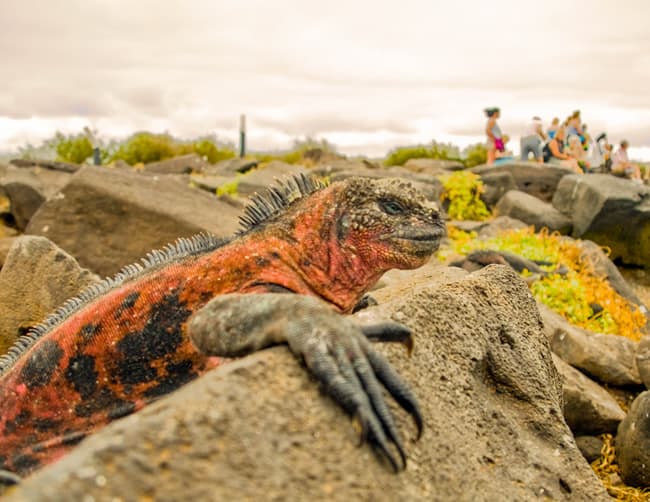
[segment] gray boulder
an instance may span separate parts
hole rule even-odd
[[[650,187],[636,184],[628,180],[604,174],[596,174],[587,176],[571,175],[562,179],[553,198],[553,204],[558,210],[572,219],[573,223],[572,236],[591,240],[602,246],[608,246],[611,250],[610,259],[615,260],[620,259],[623,263],[647,267],[650,262],[650,239],[646,238],[650,230]]]
[[[403,412],[395,417],[405,436],[409,463],[406,471],[394,476],[368,447],[356,447],[357,437],[347,417],[321,392],[283,347],[268,350],[217,369],[136,414],[116,422],[81,443],[70,455],[28,478],[5,500],[60,500],[61,494],[73,500],[91,497],[95,500],[150,498],[172,500],[294,499],[315,500],[535,500],[539,499],[608,501],[606,492],[578,450],[562,417],[561,387],[533,301],[524,282],[506,267],[491,267],[443,285],[430,282],[356,316],[362,323],[388,317],[408,324],[417,336],[414,357],[407,358],[402,347],[378,345],[418,396],[425,421],[424,438],[414,443],[414,428]]]
[[[511,190],[504,195],[499,201],[496,206],[497,213],[502,216],[508,216],[534,226],[536,231],[546,228],[552,231],[557,231],[563,234],[569,234],[572,227],[571,220],[556,209],[552,205],[542,201],[538,198],[521,191]]]
[[[47,237],[75,257],[81,265],[90,269],[103,276],[111,275],[126,265],[135,262],[153,249],[159,248],[180,237],[189,236],[202,231],[207,231],[223,236],[231,235],[238,227],[239,212],[231,206],[200,190],[190,188],[187,184],[163,175],[143,175],[130,170],[110,169],[88,166],[76,173],[61,191],[44,203],[30,221],[25,233]]]
[[[622,336],[600,334],[592,333],[586,330],[572,326],[567,323],[567,325],[555,331],[551,339],[551,348],[558,356],[571,365],[582,370],[600,382],[617,386],[634,385],[640,384],[641,380],[635,359],[637,344],[631,340]]]
[[[587,461],[587,462],[591,463],[596,460],[601,456],[601,452],[603,444],[603,441],[599,437],[593,436],[578,436],[575,438],[576,444],[579,449]]]
[[[75,259],[46,238],[35,236],[22,236],[15,239],[0,273],[0,354],[5,352],[8,347],[12,345],[18,336],[25,333],[27,329],[39,323],[67,299],[76,295],[80,290],[101,279],[88,270],[80,267]]]
[[[616,401],[606,390],[558,357],[554,355],[553,359],[556,367],[563,380],[564,416],[567,424],[575,435],[612,433],[616,431],[618,425],[625,416],[625,413]]]
[[[638,345],[635,358],[640,377],[647,389],[650,389],[650,336],[646,336],[641,339]]]
[[[486,226],[480,229],[478,233],[478,236],[483,239],[488,239],[496,236],[505,231],[526,228],[530,226],[520,220],[507,216],[498,216],[493,219],[488,221]]]
[[[143,171],[160,174],[190,174],[194,172],[202,172],[209,164],[200,156],[194,153],[180,156],[160,161],[144,164]]]
[[[28,168],[39,167],[45,169],[69,173],[73,173],[80,169],[82,165],[65,162],[34,159],[12,159],[10,162],[11,165],[21,168]]]
[[[524,192],[537,198],[545,202],[551,202],[559,182],[565,176],[574,172],[571,170],[546,164],[541,164],[533,162],[514,162],[497,166],[482,165],[471,169],[471,171],[482,176],[488,173],[492,175],[499,173],[510,173],[514,179],[517,190]]]
[[[481,198],[489,208],[493,208],[502,197],[510,190],[516,190],[517,186],[514,177],[511,172],[505,171],[501,171],[495,172],[487,171],[479,175],[484,186],[484,191],[481,195]]]
[[[25,229],[30,219],[46,199],[55,193],[68,182],[71,176],[70,172],[49,169],[37,166],[20,168],[10,165],[0,181],[0,187],[10,202],[10,210],[17,228],[21,231]]]
[[[625,419],[619,425],[616,440],[617,459],[622,479],[629,485],[641,487],[650,487],[650,391],[645,391],[638,396],[632,404]]]

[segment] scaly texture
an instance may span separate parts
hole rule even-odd
[[[305,335],[288,335],[272,328],[264,334],[243,332],[238,323],[215,334],[222,346],[219,350],[201,348],[207,335],[189,332],[189,320],[216,296],[223,296],[222,309],[241,304],[241,294],[278,292],[312,296],[325,301],[340,313],[350,313],[366,291],[390,268],[416,268],[423,264],[437,248],[445,229],[437,211],[405,181],[353,179],[326,186],[307,177],[296,177],[254,199],[242,218],[243,230],[227,243],[205,235],[181,240],[161,251],[153,251],[139,264],[128,266],[114,278],[94,286],[67,303],[21,340],[0,361],[0,468],[23,475],[62,456],[80,440],[112,420],[131,413],[220,364],[218,356],[236,356],[276,343],[287,342],[345,410],[359,417],[371,438],[399,469],[381,437],[385,433],[403,458],[402,448],[375,383],[366,378],[369,368],[404,407],[421,423],[415,400],[387,364],[377,359],[360,330],[307,329],[318,320],[305,320]],[[356,376],[342,356],[351,342],[356,348],[352,360]],[[386,326],[371,334],[393,338],[395,327]],[[267,301],[269,308],[261,313],[271,319],[274,306]],[[324,351],[334,351],[337,360],[322,356]],[[247,337],[257,337],[257,343],[246,343]]]

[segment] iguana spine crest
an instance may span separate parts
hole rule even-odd
[[[71,315],[80,310],[93,300],[131,280],[135,279],[152,270],[188,256],[213,250],[227,243],[228,239],[222,239],[210,234],[200,233],[188,238],[181,238],[159,250],[152,250],[138,263],[129,264],[112,277],[105,278],[99,282],[92,284],[75,296],[67,300],[55,311],[47,317],[39,324],[29,329],[27,333],[18,338],[5,355],[0,356],[0,378],[7,372],[16,361],[40,339],[64,321]]]

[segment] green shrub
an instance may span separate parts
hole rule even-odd
[[[469,146],[464,149],[462,154],[463,160],[465,167],[470,168],[479,165],[487,163],[487,148],[484,143],[478,143]]]
[[[441,198],[443,202],[449,200],[449,205],[447,212],[450,218],[458,220],[475,220],[480,221],[489,218],[491,215],[480,196],[483,191],[483,184],[479,176],[468,171],[457,171],[451,174],[439,177],[444,187],[444,191]]]
[[[238,195],[238,186],[240,181],[239,177],[235,178],[235,179],[220,186],[216,190],[216,195],[219,196],[227,195],[235,197],[239,196]]]
[[[57,155],[57,160],[71,163],[80,164],[93,155],[93,145],[89,137],[84,133],[76,135],[67,135],[57,132],[53,140],[51,140]]]
[[[146,132],[140,132],[133,135],[120,145],[112,156],[110,161],[122,160],[131,165],[143,163],[155,162],[176,156],[177,149],[173,139],[169,134],[154,134]]]
[[[220,161],[234,158],[236,155],[234,151],[226,147],[219,147],[214,140],[205,138],[193,142],[191,145],[193,152],[204,158],[209,162],[213,164]]]
[[[406,147],[398,147],[391,151],[384,162],[385,165],[389,166],[393,165],[398,166],[404,165],[408,160],[416,158],[426,158],[446,160],[460,160],[458,148],[453,145],[440,143],[433,141],[430,146],[421,145]]]

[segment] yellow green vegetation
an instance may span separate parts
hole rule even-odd
[[[335,146],[324,139],[319,139],[308,137],[304,139],[298,139],[294,141],[292,150],[277,152],[269,153],[254,153],[249,156],[257,160],[262,164],[273,161],[279,161],[291,164],[300,164],[308,167],[315,164],[312,155],[325,154],[329,154],[338,155]]]
[[[460,156],[458,148],[450,144],[442,144],[434,141],[429,145],[422,145],[394,148],[388,155],[384,162],[388,166],[399,166],[404,165],[409,159],[423,158],[460,161]]]
[[[464,232],[451,227],[449,231],[453,252],[464,255],[478,249],[487,249],[511,252],[533,261],[549,263],[541,267],[550,273],[532,283],[531,290],[535,298],[560,314],[573,324],[595,332],[625,336],[633,340],[640,340],[646,320],[640,310],[618,294],[611,286],[606,278],[598,275],[590,261],[585,258],[577,242],[567,239],[556,233],[551,234],[545,231],[536,234],[532,227],[524,229],[504,231],[496,237],[484,240],[478,240],[475,233]],[[560,264],[568,268],[568,272],[564,275],[552,273]],[[598,304],[604,309],[600,312],[594,313],[591,304]]]
[[[219,196],[230,195],[228,196],[237,197],[238,195],[238,187],[240,180],[239,176],[231,181],[223,184],[216,189],[216,195]]]
[[[196,140],[185,142],[177,139],[168,134],[155,134],[144,132],[135,134],[119,145],[111,156],[109,161],[122,160],[131,165],[154,162],[191,153],[195,153],[205,158],[208,162],[213,163],[235,157],[235,153],[231,148],[219,146],[213,138],[200,138]]]
[[[57,154],[57,160],[61,161],[74,163],[78,164],[82,163],[87,159],[93,155],[93,145],[89,137],[83,134],[66,136],[60,133],[57,133],[53,145]]]
[[[616,458],[615,449],[613,445],[613,438],[611,434],[606,434],[599,436],[603,441],[603,446],[601,450],[601,456],[591,464],[593,469],[607,490],[609,495],[620,501],[631,502],[647,502],[650,498],[650,489],[641,489],[630,487],[621,483],[614,483],[613,480],[617,480],[619,471]]]
[[[122,160],[133,166],[162,160],[185,154],[194,153],[204,158],[211,163],[235,157],[235,153],[230,146],[219,144],[214,136],[205,136],[190,140],[183,140],[176,138],[169,134],[156,134],[148,132],[139,132],[120,142],[114,141],[106,142],[97,137],[97,132],[85,127],[81,133],[68,135],[57,132],[54,137],[44,142],[43,146],[36,148],[29,146],[20,150],[23,157],[28,158],[47,157],[52,150],[55,152],[58,160],[80,164],[92,157],[94,148],[98,147],[101,164],[118,160]]]
[[[480,197],[484,190],[482,181],[478,175],[467,171],[456,171],[456,172],[446,175],[440,177],[444,190],[442,197],[442,202],[449,201],[449,206],[446,211],[451,219],[460,220],[474,220],[481,221],[487,219],[491,216],[490,212]]]
[[[397,147],[390,152],[383,163],[388,166],[399,166],[404,165],[409,159],[424,158],[459,161],[466,167],[473,167],[480,164],[484,164],[487,160],[487,150],[484,144],[480,143],[468,146],[461,153],[458,147],[449,143],[440,143],[433,141],[428,145],[421,145],[402,147]]]

